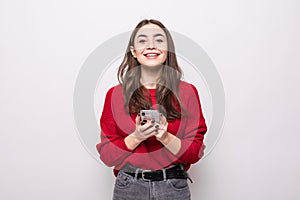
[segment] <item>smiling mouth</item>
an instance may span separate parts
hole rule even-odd
[[[142,54],[146,57],[156,57],[160,55],[159,53],[148,53],[146,54]]]

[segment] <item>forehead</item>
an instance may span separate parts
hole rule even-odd
[[[143,26],[137,31],[135,38],[136,38],[141,35],[144,35],[150,37],[155,35],[160,34],[166,37],[166,35],[163,29],[157,25],[155,24],[147,24]]]

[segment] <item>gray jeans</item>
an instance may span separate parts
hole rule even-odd
[[[142,179],[137,179],[127,174],[120,170],[116,179],[113,194],[113,200],[190,200],[191,198],[190,190],[186,179],[168,179],[164,181],[152,181],[154,182],[145,181]]]

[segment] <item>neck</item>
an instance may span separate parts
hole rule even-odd
[[[145,87],[149,89],[155,89],[156,87],[157,82],[160,76],[160,75],[162,68],[161,66],[153,67],[141,66],[141,78],[140,80],[141,84]]]

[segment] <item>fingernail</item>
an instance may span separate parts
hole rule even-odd
[[[155,123],[155,120],[152,120],[151,122],[152,124]]]
[[[136,114],[139,116],[140,116],[140,113]]]
[[[155,128],[159,128],[159,125],[156,125]]]
[[[142,122],[141,121],[141,125],[144,125],[146,123]]]
[[[144,119],[144,120],[141,121],[145,123],[148,121]]]

